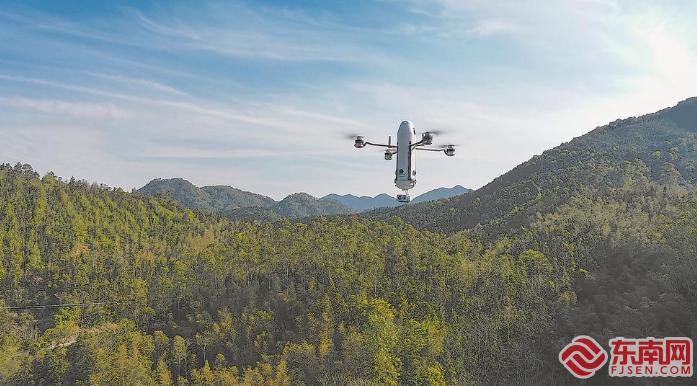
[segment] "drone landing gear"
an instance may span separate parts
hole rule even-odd
[[[397,201],[403,203],[409,203],[411,199],[410,198],[409,194],[405,190],[404,194],[398,194],[397,197]]]

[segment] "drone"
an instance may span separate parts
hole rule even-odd
[[[401,189],[403,194],[397,194],[397,201],[404,203],[408,203],[411,199],[409,195],[408,190],[413,188],[416,183],[415,150],[437,152],[442,152],[447,156],[455,156],[455,145],[445,145],[438,147],[426,147],[433,145],[433,136],[441,133],[436,130],[426,131],[421,134],[421,139],[416,142],[417,134],[412,122],[408,121],[403,121],[399,126],[396,145],[391,145],[391,136],[388,137],[388,144],[383,144],[373,143],[365,140],[364,136],[358,135],[351,135],[351,139],[355,137],[354,143],[354,147],[360,149],[366,146],[373,146],[385,148],[384,160],[392,160],[393,155],[397,155],[396,160],[395,177],[394,182],[397,188]]]

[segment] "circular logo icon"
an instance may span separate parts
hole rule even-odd
[[[608,356],[606,352],[598,342],[589,336],[582,335],[576,337],[559,352],[559,360],[570,373],[576,377],[581,379],[585,379],[590,377],[607,362]]]

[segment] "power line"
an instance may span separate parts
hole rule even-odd
[[[105,305],[109,302],[95,302],[93,303],[74,303],[52,304],[44,305],[36,304],[32,305],[16,306],[11,306],[5,307],[9,310],[22,310],[45,309],[65,308],[76,307],[87,307],[97,305]]]

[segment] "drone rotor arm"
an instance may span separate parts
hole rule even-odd
[[[444,149],[431,148],[417,147],[416,146],[415,150],[425,151],[440,152],[444,151]]]
[[[380,147],[382,147],[390,149],[396,149],[397,147],[398,146],[392,145],[382,144],[378,144],[369,142],[365,142],[365,145]]]
[[[411,149],[413,149],[417,148],[421,146],[425,146],[430,145],[423,140],[425,139],[422,139],[410,145]]]

